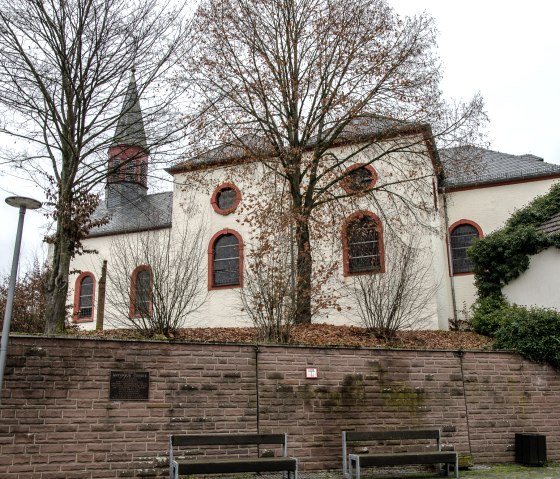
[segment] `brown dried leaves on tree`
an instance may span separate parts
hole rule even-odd
[[[412,213],[430,208],[431,178],[441,173],[425,167],[433,161],[427,153],[435,139],[440,146],[444,141],[471,142],[478,139],[478,126],[484,118],[481,98],[449,108],[439,90],[440,66],[435,50],[435,29],[432,19],[424,15],[408,18],[399,18],[383,0],[207,0],[202,2],[195,16],[195,36],[193,53],[184,61],[185,79],[193,90],[193,137],[192,152],[203,158],[213,148],[226,142],[230,145],[222,153],[246,161],[264,160],[269,172],[283,182],[289,199],[296,253],[296,321],[310,322],[312,314],[312,281],[315,265],[312,253],[313,219],[321,206],[354,195],[339,187],[350,165],[359,161],[382,169],[384,163],[394,170],[394,176],[384,178],[369,192],[380,216],[385,214],[383,205],[389,204]],[[410,165],[398,164],[394,159],[401,153],[410,156]]]

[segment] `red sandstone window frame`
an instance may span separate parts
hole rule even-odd
[[[212,207],[216,213],[223,215],[228,215],[232,213],[236,210],[239,205],[241,201],[241,191],[234,183],[230,182],[224,182],[217,187],[214,191],[211,198],[211,203]],[[233,205],[229,208],[223,209],[218,206],[218,196],[224,189],[230,189],[234,190],[235,194],[235,199]]]
[[[477,230],[478,234],[478,239],[484,238],[483,230],[477,223],[471,220],[465,219],[461,219],[454,222],[448,229],[447,239],[448,249],[448,260],[449,276],[463,276],[474,275],[474,271],[465,272],[461,272],[455,273],[453,266],[453,252],[451,242],[451,236],[453,232],[458,226],[465,225],[469,225],[473,227]]]
[[[150,266],[146,264],[143,264],[136,267],[133,271],[131,275],[130,303],[129,306],[129,318],[138,318],[143,317],[141,313],[137,312],[136,307],[137,281],[137,277],[139,273],[144,271],[148,271],[150,276],[149,300],[148,314],[150,318],[152,316],[153,298],[153,274],[152,270]]]
[[[362,211],[362,210],[354,213],[345,219],[342,228],[342,242],[343,264],[343,276],[347,277],[352,276],[385,273],[385,257],[383,231],[382,223],[377,215],[369,211]],[[349,225],[355,220],[363,219],[363,217],[369,217],[375,222],[378,238],[379,260],[379,269],[368,271],[350,272],[350,258],[348,248],[348,234],[347,230]]]
[[[364,193],[371,190],[374,187],[378,180],[378,175],[375,169],[371,164],[360,163],[356,163],[345,169],[344,176],[340,183],[342,188],[349,194],[357,194]],[[372,180],[368,186],[362,189],[353,189],[351,186],[350,176],[351,172],[361,168],[370,172],[372,176]]]
[[[75,283],[74,294],[73,314],[72,315],[73,321],[76,323],[86,323],[94,321],[95,305],[95,295],[96,283],[94,274],[91,272],[82,272],[77,278]],[[93,281],[92,290],[92,311],[90,316],[86,317],[80,317],[80,301],[82,282],[86,277],[90,277]]]
[[[227,228],[225,228],[214,234],[209,242],[208,249],[208,291],[238,288],[243,287],[243,283],[244,273],[243,269],[244,261],[244,248],[242,236],[237,231]],[[217,240],[222,236],[223,236],[228,234],[235,236],[238,241],[239,253],[239,283],[235,284],[219,286],[214,285],[214,247]]]

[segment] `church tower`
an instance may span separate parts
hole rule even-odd
[[[140,105],[134,69],[133,68],[113,140],[109,148],[109,157],[105,201],[108,209],[125,205],[147,194],[147,177],[149,153],[148,149],[142,113]]]

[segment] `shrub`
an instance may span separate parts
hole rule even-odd
[[[515,349],[526,358],[538,362],[546,362],[557,368],[560,368],[560,312],[551,309],[537,308],[528,309],[515,307],[519,310],[524,310],[526,314],[519,314],[502,324],[495,334],[495,349]]]
[[[510,319],[512,315],[519,314],[518,308],[510,306],[502,295],[492,295],[487,297],[478,299],[473,306],[473,316],[470,321],[470,327],[477,333],[487,336],[493,337],[497,330]]]
[[[45,326],[45,310],[46,306],[45,285],[48,275],[48,270],[36,262],[31,270],[27,271],[22,277],[17,279],[15,290],[12,314],[11,329],[12,332],[28,333],[42,333]],[[9,276],[0,277],[0,327],[3,327],[3,320],[5,313],[9,284]]]

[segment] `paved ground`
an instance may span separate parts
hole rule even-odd
[[[484,465],[478,465],[468,470],[459,471],[459,479],[560,479],[560,464],[552,463],[546,467],[527,467],[513,464],[488,466]],[[362,470],[361,479],[440,479],[447,476],[440,476],[433,470],[431,471],[420,467],[396,468],[374,468]],[[342,479],[341,471],[299,471],[299,479]],[[219,479],[281,479],[283,475],[265,473],[260,475],[240,474],[233,476],[220,476]],[[453,479],[455,475],[451,473],[448,479]]]
[[[460,479],[560,479],[560,464],[552,464],[546,467],[529,467],[508,464],[506,465],[484,466],[476,466],[469,470],[460,470],[459,475]],[[438,479],[446,476],[438,476],[435,472],[431,472],[417,468],[408,468],[406,469],[394,468],[372,469],[365,470],[366,474],[362,474],[362,479]],[[299,479],[341,479],[342,475],[336,471],[326,472],[313,472],[302,471],[299,475]],[[449,478],[454,478],[451,473]]]

